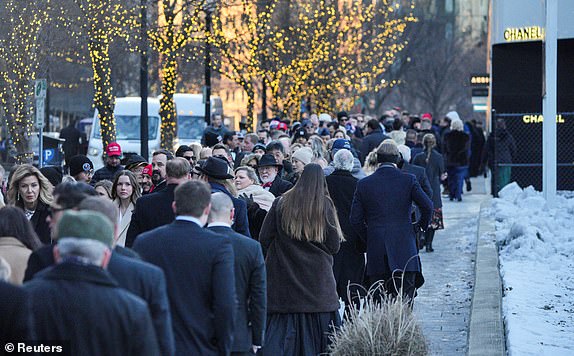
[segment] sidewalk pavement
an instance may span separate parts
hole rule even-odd
[[[480,240],[478,246],[479,255],[477,260],[477,235],[483,231],[478,226],[487,227],[480,217],[481,203],[490,201],[489,188],[489,181],[480,177],[472,179],[473,191],[464,193],[462,202],[452,202],[443,197],[443,212],[445,229],[437,231],[433,244],[435,252],[429,253],[422,250],[420,254],[426,282],[418,292],[414,310],[420,322],[428,342],[431,355],[463,355],[471,351],[473,355],[497,355],[488,348],[476,349],[474,345],[483,343],[495,345],[494,341],[498,339],[504,340],[504,329],[494,329],[490,326],[497,323],[489,320],[496,316],[496,304],[500,305],[500,282],[497,264],[484,259],[483,244]],[[493,280],[494,284],[490,285],[490,289],[480,288],[478,296],[475,290],[475,270],[478,286],[486,280]],[[498,278],[498,297],[489,295],[496,286],[496,278]],[[486,309],[493,310],[491,314],[484,314]],[[473,347],[469,350],[469,339]],[[488,320],[478,317],[486,316]],[[474,312],[471,317],[471,308]],[[499,257],[495,252],[494,257]]]

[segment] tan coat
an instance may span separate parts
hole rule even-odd
[[[125,243],[128,229],[131,221],[133,210],[135,209],[135,205],[131,202],[125,213],[120,220],[118,216],[118,238],[115,244],[120,246],[125,247]],[[119,200],[115,199],[114,203],[117,204],[119,210]]]
[[[7,261],[11,268],[11,275],[9,281],[19,285],[23,283],[24,276],[28,260],[32,252],[31,250],[27,248],[24,244],[14,237],[0,237],[0,256]]]

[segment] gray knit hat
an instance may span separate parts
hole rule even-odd
[[[108,246],[112,246],[114,234],[114,228],[108,218],[101,213],[94,211],[82,210],[84,211],[65,210],[57,225],[57,239],[66,238],[91,239],[101,242]]]

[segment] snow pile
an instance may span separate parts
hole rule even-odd
[[[548,207],[542,193],[536,191],[531,187],[521,189],[515,182],[500,190],[499,197],[493,201],[493,213],[496,220],[496,237],[499,248],[500,268],[504,288],[503,311],[507,336],[507,345],[510,355],[522,355],[526,354],[539,355],[549,354],[556,355],[574,355],[574,194],[563,194],[557,197],[557,205],[552,208]]]

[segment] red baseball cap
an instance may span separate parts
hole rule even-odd
[[[149,165],[145,166],[142,172],[142,174],[143,174],[147,175],[151,177],[152,175],[152,173],[153,169],[151,164],[147,164]]]
[[[121,148],[119,144],[115,142],[111,142],[107,147],[106,150],[106,154],[108,157],[115,156],[121,156],[122,154]]]
[[[421,119],[423,120],[428,119],[426,120],[431,120],[432,122],[432,115],[429,113],[424,113],[423,115],[422,113]]]
[[[288,128],[287,124],[283,122],[279,122],[277,126],[277,130],[281,130],[285,132],[289,129]]]

